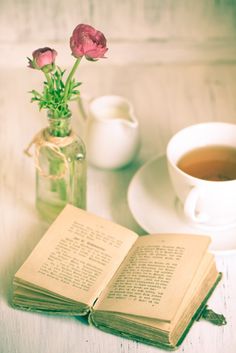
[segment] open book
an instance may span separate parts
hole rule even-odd
[[[182,340],[194,319],[214,288],[219,278],[213,255],[206,251],[210,242],[210,237],[195,235],[167,234],[149,235],[140,237],[132,231],[114,223],[80,209],[67,205],[45,234],[28,258],[14,276],[13,297],[13,306],[24,309],[75,315],[84,315],[89,314],[89,322],[103,330],[169,349],[176,347]]]

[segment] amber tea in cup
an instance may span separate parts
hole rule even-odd
[[[183,213],[186,217],[186,220],[196,225],[211,227],[220,227],[225,228],[230,227],[236,224],[236,124],[221,122],[207,122],[189,126],[177,132],[170,140],[167,146],[167,155],[168,169],[171,182],[175,192],[183,207]]]
[[[191,176],[205,180],[214,181],[223,181],[232,180],[236,179],[236,148],[230,146],[222,145],[208,145],[210,146],[199,147],[188,152],[183,155],[178,162],[177,165],[180,169]]]

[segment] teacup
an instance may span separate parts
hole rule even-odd
[[[221,122],[207,122],[193,125],[183,129],[175,134],[170,140],[167,147],[167,156],[168,168],[171,181],[176,194],[183,205],[184,213],[188,220],[198,225],[202,225],[220,227],[229,227],[236,223],[236,124],[225,123]]]

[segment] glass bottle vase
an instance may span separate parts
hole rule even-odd
[[[49,126],[42,131],[36,148],[36,207],[44,219],[51,223],[68,202],[77,207],[86,209],[86,151],[85,146],[81,138],[74,133],[71,128],[71,115],[63,118],[55,118],[49,112],[48,116]]]

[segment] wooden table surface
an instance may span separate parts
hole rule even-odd
[[[48,226],[38,216],[34,207],[34,194],[35,186],[33,161],[23,155],[23,150],[34,134],[46,124],[46,120],[29,101],[27,91],[40,86],[41,78],[38,74],[34,75],[30,70],[16,68],[0,70],[0,201],[0,353],[109,353],[154,353],[162,350],[107,334],[87,325],[84,321],[76,318],[59,317],[30,313],[13,309],[10,305],[13,275],[26,258],[42,236]],[[141,165],[152,157],[165,151],[167,140],[178,130],[193,123],[207,121],[221,121],[236,122],[236,65],[195,65],[185,65],[148,66],[143,70],[136,64],[125,69],[121,67],[101,66],[94,76],[94,67],[85,66],[81,72],[84,92],[93,95],[114,93],[124,95],[133,102],[140,123],[142,146],[138,160],[125,169],[117,171],[104,171],[88,166],[88,210],[132,229],[140,234],[144,233],[132,216],[127,203],[127,190],[130,180]],[[236,320],[236,253],[216,257],[218,269],[223,272],[223,279],[209,301],[210,306],[216,311],[224,314],[229,322],[225,327],[217,327],[203,321],[195,323],[178,352],[225,353],[232,353],[236,351],[236,338],[235,334]],[[80,130],[80,122],[75,116],[74,128]]]

